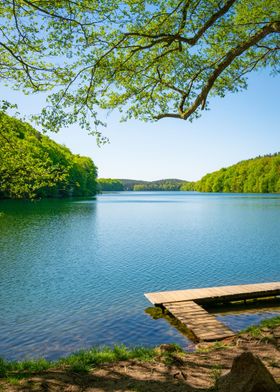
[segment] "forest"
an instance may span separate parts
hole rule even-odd
[[[124,190],[133,191],[179,191],[183,183],[184,184],[185,184],[185,180],[175,179],[165,179],[152,181],[134,180],[124,179],[120,179],[124,186]]]
[[[195,183],[177,179],[166,179],[154,181],[148,181],[121,179],[101,178],[97,180],[97,169],[93,162],[90,158],[72,154],[68,148],[53,141],[33,128],[29,124],[0,112],[0,198],[36,198],[82,196],[92,196],[99,192],[106,191],[121,191],[125,190],[142,191],[189,191],[212,192],[247,193],[280,193],[280,152],[242,161],[229,167],[207,174]]]
[[[124,190],[124,186],[122,182],[121,181],[117,179],[105,178],[100,178],[97,180],[98,184],[99,191],[122,191]]]
[[[280,153],[278,153],[257,157],[253,159],[245,160],[238,163],[227,168],[223,168],[212,173],[206,175],[199,181],[194,184],[194,190],[201,192],[215,192],[250,193],[280,193]]]
[[[125,179],[114,180],[108,179],[120,183],[119,188],[113,190],[140,191],[187,191],[210,192],[248,193],[280,193],[280,153],[279,153],[269,154],[242,161],[227,168],[223,168],[217,171],[205,175],[199,181],[195,182],[173,179],[166,179],[154,181],[131,180]]]
[[[93,162],[90,158],[72,154],[69,149],[53,141],[48,137],[37,131],[27,123],[9,116],[3,112],[0,112],[0,198],[24,198],[28,199],[54,197],[81,196],[91,196],[97,194],[97,169]]]

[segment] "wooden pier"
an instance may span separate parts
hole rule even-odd
[[[164,307],[176,318],[187,326],[200,341],[209,341],[220,340],[234,335],[234,333],[214,316],[210,314],[200,305],[212,303],[223,303],[258,298],[272,297],[280,295],[280,282],[273,282],[269,283],[265,283],[242,285],[213,287],[174,291],[167,291],[150,293],[146,293],[145,296],[149,301],[155,305]]]

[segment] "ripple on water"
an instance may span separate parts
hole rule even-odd
[[[161,343],[176,342],[187,348],[192,344],[164,319],[154,320],[143,311],[149,304],[143,296],[144,292],[271,281],[280,281],[280,195],[204,195],[184,192],[142,193],[123,192],[98,196],[97,200],[50,200],[33,203],[17,201],[1,201],[0,246],[1,251],[0,268],[0,356],[10,359],[44,356],[53,359],[82,348],[87,348],[93,345],[112,345],[118,343],[153,346]],[[224,322],[237,330],[259,320],[264,315],[248,316],[222,316]]]

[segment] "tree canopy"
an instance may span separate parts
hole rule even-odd
[[[124,189],[124,187],[121,181],[117,179],[105,178],[100,178],[97,180],[100,191],[123,191]]]
[[[46,1],[42,0],[2,0],[0,4],[1,23],[0,30],[0,78],[10,84],[27,92],[50,91],[47,105],[41,113],[40,120],[44,128],[55,130],[75,122],[90,130],[91,126],[89,115],[93,118],[96,127],[101,124],[97,109],[111,110],[117,108],[123,112],[123,119],[136,118],[143,120],[156,120],[167,117],[192,120],[208,107],[209,96],[220,96],[246,88],[246,75],[251,71],[266,67],[274,74],[279,72],[279,57],[280,9],[278,0],[254,0],[250,1],[230,0],[110,0],[106,1],[90,0],[73,1],[67,0]],[[97,129],[91,131],[99,136]]]
[[[96,194],[97,190],[97,182],[96,184],[97,171],[96,167],[90,158],[72,154],[68,148],[56,143],[47,137],[37,131],[28,124],[0,112],[0,198],[27,198],[77,196],[91,196]]]
[[[142,183],[133,185],[133,189],[135,191],[179,191],[181,187],[185,182],[184,180],[174,179],[164,179],[160,180],[153,181],[147,182],[149,181]]]
[[[247,160],[238,163],[227,168],[223,168],[215,172],[206,175],[199,181],[194,184],[194,189],[201,192],[207,192],[254,193],[280,193],[280,152],[272,155],[268,155]]]

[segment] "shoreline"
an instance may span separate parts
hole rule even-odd
[[[93,349],[76,353],[54,362],[50,362],[43,359],[30,361],[16,362],[11,362],[0,360],[0,390],[11,392],[18,391],[83,391],[152,391],[167,391],[180,390],[191,391],[212,391],[220,377],[229,372],[233,361],[241,353],[250,351],[261,360],[276,382],[280,387],[280,316],[260,322],[259,326],[252,326],[233,337],[219,342],[197,344],[194,352],[190,353],[184,352],[178,345],[164,344],[153,349],[141,348],[128,349],[123,346],[117,346],[113,349]]]

